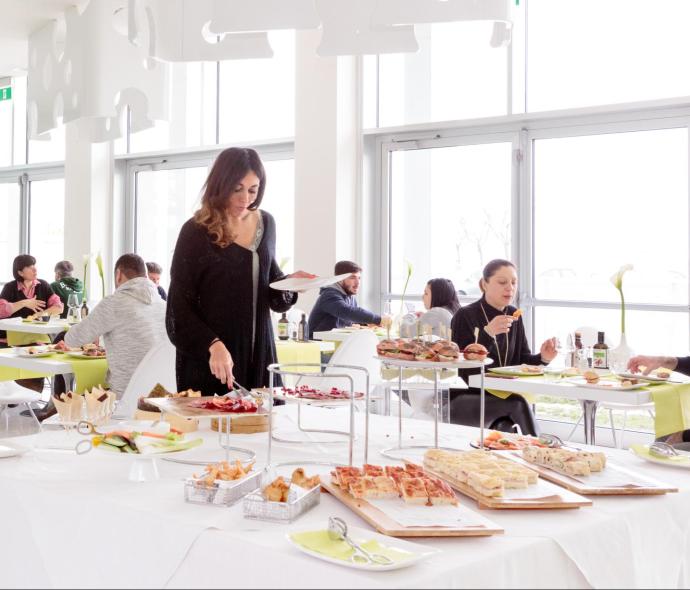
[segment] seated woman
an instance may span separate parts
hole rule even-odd
[[[37,278],[36,259],[32,256],[25,254],[15,257],[13,263],[13,275],[15,280],[5,284],[0,295],[0,319],[11,317],[18,317],[25,318],[36,313],[59,315],[63,309],[62,303],[46,281]],[[43,378],[17,380],[18,384],[40,392],[43,386]],[[33,335],[22,344],[30,344],[49,340],[39,335]],[[3,330],[0,334],[0,347],[7,346],[7,336]]]
[[[419,323],[422,327],[427,326],[431,326],[432,330],[432,334],[442,337],[449,337],[451,322],[454,315],[460,308],[457,292],[451,280],[443,278],[436,278],[430,280],[425,287],[423,298],[423,302],[424,306],[427,311],[420,316]]]
[[[537,365],[550,363],[557,355],[555,338],[548,339],[541,345],[540,354],[531,354],[521,317],[512,317],[517,308],[511,305],[517,291],[517,274],[515,265],[509,261],[498,259],[487,263],[479,285],[483,295],[481,299],[458,310],[454,316],[451,325],[453,341],[462,349],[475,341],[475,328],[479,329],[478,342],[487,348],[495,366],[507,366],[525,364]],[[485,417],[488,428],[504,431],[511,431],[514,424],[518,424],[524,434],[538,434],[537,425],[529,405],[521,395],[512,394],[503,399],[488,393],[486,397]],[[451,422],[479,427],[480,400],[479,388],[451,390]],[[470,375],[480,372],[476,370],[459,370],[461,377],[467,382]]]

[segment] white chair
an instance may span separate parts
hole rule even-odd
[[[653,402],[639,405],[633,405],[615,402],[600,402],[598,408],[608,410],[613,440],[616,448],[623,448],[624,433],[627,420],[627,412],[634,410],[645,410],[653,420],[655,417],[655,407]],[[613,412],[614,410],[619,411],[623,411],[623,422],[620,431],[620,439],[617,437]],[[570,440],[583,418],[582,413],[567,438],[567,440]]]
[[[147,395],[158,382],[167,390],[173,392],[177,391],[175,362],[176,356],[176,349],[166,337],[164,340],[153,346],[140,362],[133,374],[122,397],[118,402],[115,413],[117,417],[131,418],[137,406],[138,398]]]
[[[351,334],[335,351],[323,372],[325,374],[346,374],[352,377],[355,392],[365,392],[366,386],[366,374],[362,371],[343,369],[333,365],[343,365],[361,367],[367,370],[369,374],[369,384],[370,390],[380,379],[380,362],[376,357],[377,353],[376,348],[378,341],[377,337],[371,330],[363,330]],[[349,389],[349,381],[343,378],[301,377],[298,381],[298,385],[306,385],[326,391],[334,387],[345,389]]]
[[[32,434],[36,432],[40,431],[40,424],[35,415],[31,404],[39,401],[41,396],[37,393],[12,382],[0,382],[0,438]],[[25,417],[20,414],[19,408],[11,412],[10,406],[25,406],[29,412],[29,416]]]

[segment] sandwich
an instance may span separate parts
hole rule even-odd
[[[588,370],[583,373],[583,376],[588,384],[595,384],[599,382],[599,376],[595,371],[591,370]]]
[[[485,360],[488,354],[488,350],[482,345],[478,343],[471,343],[465,347],[463,353],[465,360]]]

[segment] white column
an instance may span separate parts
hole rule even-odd
[[[104,263],[104,271],[106,295],[113,291],[113,217],[112,213],[113,161],[112,142],[91,143],[86,133],[81,130],[80,120],[66,124],[65,169],[65,258],[75,264],[75,276],[82,277],[83,269],[83,256],[87,254],[96,255],[100,250]],[[90,301],[98,301],[101,297],[101,283],[93,258],[89,265],[87,280],[88,297]]]
[[[295,192],[295,269],[302,269],[322,275],[331,275],[336,261],[343,259],[358,260],[357,202],[360,191],[361,145],[361,133],[357,62],[356,57],[322,58],[315,53],[321,34],[315,30],[296,33]],[[299,308],[310,310],[319,292],[312,291],[300,295]]]

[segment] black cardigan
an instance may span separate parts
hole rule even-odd
[[[0,294],[0,299],[6,300],[10,303],[14,303],[26,299],[26,295],[21,291],[20,292],[17,280],[13,280],[5,284]],[[50,297],[54,295],[54,293],[48,282],[38,278],[38,284],[35,288],[34,297],[38,300],[44,301],[47,308]],[[11,315],[10,317],[14,318],[18,317],[25,318],[34,313],[30,308],[22,308]],[[6,338],[6,331],[0,331],[0,338]]]
[[[504,313],[495,308],[486,302],[485,297],[480,300],[459,309],[454,315],[451,323],[452,339],[462,349],[467,345],[474,342],[474,331],[475,327],[479,328],[479,337],[478,342],[487,348],[494,367],[527,364],[537,365],[542,364],[541,355],[531,353],[524,329],[522,318],[514,321],[508,334],[499,334],[496,338],[501,354],[496,349],[496,341],[483,329],[488,323],[486,319],[490,321],[495,317]],[[480,373],[478,369],[474,370],[460,370],[459,374],[467,383],[469,375]],[[507,306],[504,312],[510,315],[517,309],[512,306]],[[508,343],[507,362],[503,362],[506,358],[506,340]],[[486,313],[485,318],[482,306]]]
[[[176,373],[179,391],[190,388],[201,391],[205,395],[226,393],[229,389],[213,376],[209,367],[209,345],[217,337],[225,344],[234,359],[233,375],[240,384],[248,388],[266,386],[268,382],[267,365],[276,362],[275,344],[270,317],[270,309],[279,312],[287,311],[296,301],[297,293],[270,289],[269,284],[284,277],[275,260],[276,229],[273,216],[261,210],[264,230],[258,250],[260,265],[257,299],[255,343],[252,351],[253,286],[252,281],[252,251],[234,243],[224,248],[214,245],[205,228],[190,219],[182,226],[175,249],[171,269],[171,281],[168,295],[166,319],[167,332],[177,351]]]

